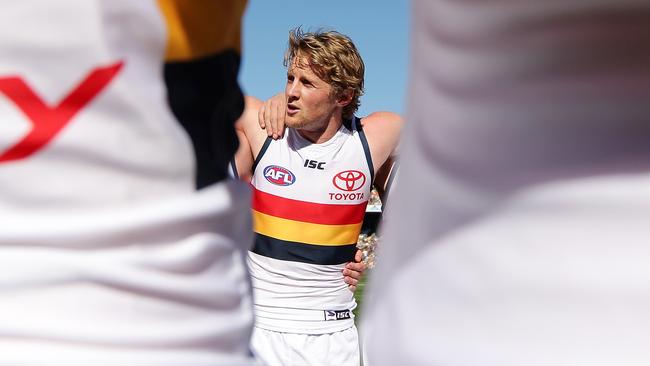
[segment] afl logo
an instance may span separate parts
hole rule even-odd
[[[340,190],[347,191],[355,191],[359,189],[365,185],[366,179],[365,175],[361,172],[356,170],[347,170],[338,173],[334,176],[333,181],[334,186]]]
[[[281,186],[287,186],[293,184],[295,181],[295,176],[292,172],[285,168],[280,166],[271,165],[266,167],[263,172],[264,176],[266,180],[273,184]]]

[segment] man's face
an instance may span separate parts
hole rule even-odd
[[[312,70],[308,63],[299,56],[294,59],[287,72],[287,81],[285,89],[285,95],[287,99],[287,117],[285,123],[288,127],[313,132],[324,130],[327,126],[337,107],[336,99],[331,94],[332,90],[332,86],[325,81],[319,78]]]

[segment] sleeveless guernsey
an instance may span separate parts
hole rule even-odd
[[[343,280],[342,270],[346,262],[353,260],[374,174],[367,143],[358,118],[352,123],[344,123],[333,138],[323,144],[314,144],[304,139],[294,129],[288,129],[283,139],[275,141],[268,139],[258,156],[253,171],[253,219],[256,238],[254,247],[249,257],[254,293],[257,326],[274,331],[317,334],[341,331],[353,325],[352,311],[356,306],[353,295]]]

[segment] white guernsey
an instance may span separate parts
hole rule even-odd
[[[484,0],[479,2],[422,0],[414,2],[409,122],[403,145],[399,185],[395,187],[370,291],[370,301],[365,301],[363,330],[369,365],[507,366],[532,365],[650,365],[650,265],[650,103],[650,4],[647,0],[551,1]]]
[[[196,144],[183,127],[207,127],[212,121],[195,114],[186,120],[183,108],[177,108],[178,86],[186,88],[180,93],[197,92],[188,76],[203,66],[228,59],[229,50],[238,50],[238,36],[226,35],[218,24],[237,30],[244,2],[227,8],[171,1],[25,1],[5,5],[0,13],[0,241],[0,364],[5,365],[249,365],[253,363],[248,347],[252,324],[252,303],[245,265],[246,250],[251,239],[247,187],[234,181],[216,183],[219,179],[207,178],[198,191],[196,176],[207,170],[195,156]],[[206,87],[222,96],[240,93],[236,87],[215,84]],[[236,81],[236,63],[231,75],[212,68],[211,74]],[[197,17],[215,20],[208,29],[197,29]],[[204,105],[209,113],[219,97]],[[196,41],[194,31],[210,42]],[[194,26],[185,29],[186,20]]]
[[[353,326],[352,311],[356,306],[353,294],[343,280],[341,273],[345,263],[354,260],[357,242],[370,192],[373,170],[364,135],[359,129],[359,119],[354,118],[354,126],[347,120],[332,138],[324,143],[316,144],[306,141],[295,129],[289,129],[283,138],[276,141],[269,138],[257,158],[252,181],[253,189],[253,219],[256,236],[255,243],[249,257],[255,300],[256,326],[273,331],[316,334],[337,332]]]

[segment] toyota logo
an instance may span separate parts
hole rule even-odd
[[[355,170],[347,170],[339,173],[334,176],[333,181],[334,186],[339,189],[343,191],[355,191],[363,187],[366,181],[366,176],[362,172]]]

